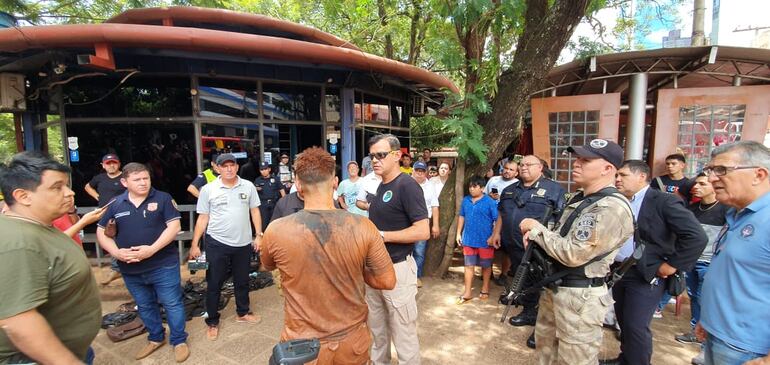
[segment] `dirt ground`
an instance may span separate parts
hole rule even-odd
[[[535,364],[535,351],[526,347],[525,342],[533,327],[514,327],[499,321],[504,307],[495,303],[501,288],[491,283],[491,299],[484,301],[477,299],[460,306],[455,304],[455,298],[462,292],[462,265],[450,268],[450,279],[424,278],[417,299],[420,313],[418,327],[423,364],[449,365],[456,364]],[[254,326],[233,323],[234,301],[222,312],[222,329],[219,341],[212,342],[205,339],[205,325],[200,317],[187,323],[191,356],[185,364],[267,364],[272,346],[277,342],[283,320],[283,300],[274,286],[251,293],[252,309],[263,318],[262,322]],[[654,350],[653,364],[689,365],[691,358],[697,354],[698,346],[679,344],[673,336],[689,328],[689,305],[685,303],[679,316],[675,316],[673,304],[666,307],[663,319],[653,319]],[[96,364],[118,364],[135,363],[132,355],[143,346],[146,340],[144,335],[118,343],[110,342],[102,329],[93,344],[97,354]],[[110,313],[121,303],[130,299],[120,279],[102,288],[103,312]],[[605,330],[601,358],[614,358],[619,350],[619,344],[611,330]],[[139,364],[173,364],[173,355],[170,346],[165,346]],[[474,284],[474,294],[478,294],[481,282],[479,277]],[[200,272],[194,279],[203,280]],[[97,279],[102,273],[96,268]],[[519,312],[515,308],[511,314]]]

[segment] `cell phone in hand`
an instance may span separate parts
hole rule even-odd
[[[491,194],[498,194],[498,189],[496,188],[492,188],[491,190]]]

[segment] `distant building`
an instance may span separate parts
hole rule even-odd
[[[691,37],[681,38],[681,30],[677,29],[669,31],[668,36],[664,36],[662,42],[662,48],[668,48],[689,47],[691,44]],[[707,42],[708,45],[708,39]]]

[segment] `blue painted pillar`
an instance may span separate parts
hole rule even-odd
[[[347,166],[348,162],[352,161],[356,161],[356,144],[354,118],[354,89],[346,88],[341,89],[341,141],[339,142],[341,146],[341,163],[342,175],[341,179],[348,179]]]
[[[24,135],[24,151],[39,151],[42,146],[41,133],[34,128],[37,115],[33,113],[25,112],[22,115],[22,124]]]

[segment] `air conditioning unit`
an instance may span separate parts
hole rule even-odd
[[[414,96],[412,99],[412,112],[411,114],[415,116],[421,116],[425,114],[425,99],[421,96],[417,95],[419,96]]]
[[[0,111],[26,111],[25,94],[25,80],[24,75],[8,73],[0,73]]]

